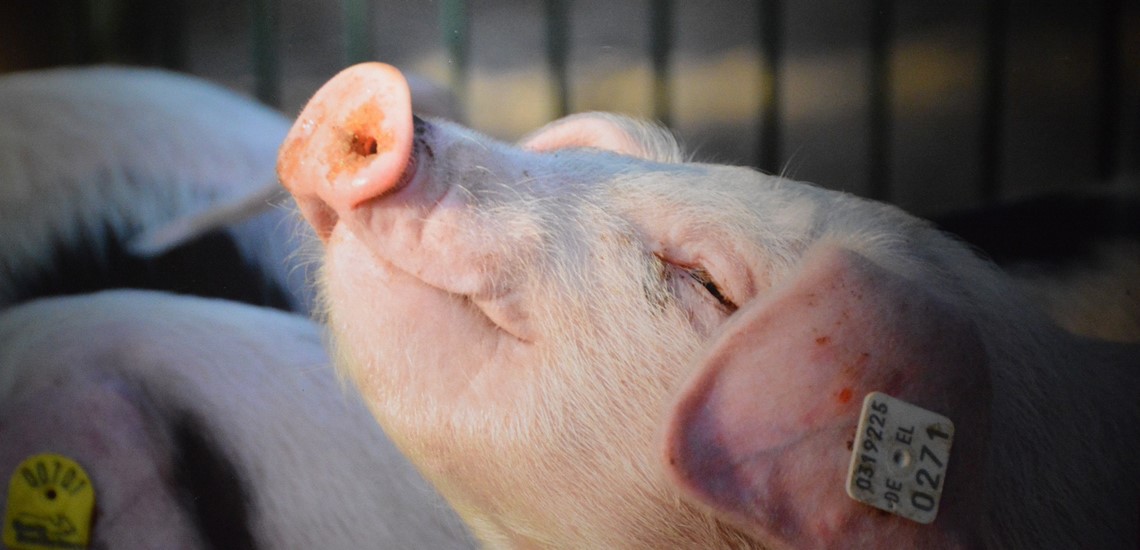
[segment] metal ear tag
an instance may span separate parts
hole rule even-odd
[[[854,499],[888,512],[925,524],[931,523],[937,514],[954,433],[953,423],[945,417],[879,392],[871,392],[865,397],[854,443],[846,487],[847,493]]]

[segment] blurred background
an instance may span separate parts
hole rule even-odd
[[[565,113],[586,110],[616,111],[662,121],[674,130],[698,160],[745,165],[892,202],[925,216],[1056,190],[1137,186],[1140,157],[1140,2],[1120,0],[1005,2],[954,0],[741,1],[614,0],[4,0],[0,5],[0,73],[67,65],[107,63],[161,67],[202,77],[256,98],[293,116],[322,83],[350,63],[381,59],[452,92],[464,123],[501,140],[516,138]]]

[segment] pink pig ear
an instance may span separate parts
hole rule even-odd
[[[553,122],[522,139],[519,144],[526,149],[542,152],[554,151],[560,149],[589,147],[640,158],[662,162],[680,162],[681,154],[675,138],[666,130],[638,121],[606,113],[582,113],[569,116]]]
[[[804,259],[797,274],[785,284],[738,311],[698,360],[692,377],[667,416],[664,431],[664,468],[683,493],[713,511],[714,515],[777,547],[950,547],[975,543],[980,511],[986,509],[982,483],[987,442],[990,391],[985,352],[972,322],[913,282],[885,270],[853,252],[828,245],[817,245]],[[846,492],[847,475],[864,395],[875,390],[950,418],[956,427],[937,518],[928,526],[855,502]]]

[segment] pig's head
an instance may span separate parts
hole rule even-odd
[[[686,163],[672,137],[657,128],[610,115],[584,114],[557,121],[512,147],[442,121],[424,121],[413,116],[405,83],[395,68],[373,63],[348,69],[315,94],[282,147],[278,173],[326,248],[322,286],[341,369],[363,393],[377,419],[483,540],[493,545],[602,547],[821,546],[892,541],[906,546],[951,546],[975,543],[985,518],[991,380],[981,301],[1002,299],[1002,289],[965,282],[963,272],[989,281],[994,274],[971,254],[920,222],[892,208],[740,168]],[[928,527],[880,512],[846,497],[844,479],[863,395],[876,389],[953,418],[958,433],[939,518]]]

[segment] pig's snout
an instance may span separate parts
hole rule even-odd
[[[366,63],[347,68],[320,88],[302,111],[281,147],[277,169],[283,185],[295,197],[302,214],[325,241],[339,219],[360,204],[398,189],[410,179],[415,163],[411,156],[413,152],[414,126],[409,88],[404,76],[394,67],[378,63]]]

